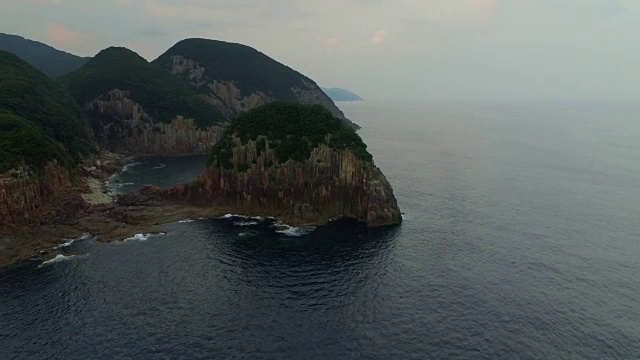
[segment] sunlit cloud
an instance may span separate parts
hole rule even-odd
[[[369,44],[372,45],[379,45],[385,42],[387,37],[387,32],[384,30],[377,30],[370,36],[369,40]]]

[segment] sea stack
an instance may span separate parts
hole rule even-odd
[[[208,166],[202,175],[193,182],[171,189],[165,189],[149,186],[142,189],[143,194],[158,196],[170,201],[183,202],[200,207],[209,207],[254,216],[270,216],[292,225],[322,225],[336,219],[353,219],[372,227],[399,224],[402,219],[392,188],[379,168],[375,166],[373,159],[359,135],[341,119],[322,106],[282,102],[274,102],[243,113],[226,129],[220,142],[213,148]]]

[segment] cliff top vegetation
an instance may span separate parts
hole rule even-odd
[[[373,162],[371,154],[367,150],[367,146],[356,132],[339,118],[332,115],[330,111],[320,105],[307,105],[290,102],[274,102],[243,113],[227,128],[220,142],[214,146],[209,160],[209,164],[216,162],[224,168],[230,168],[234,136],[238,138],[244,145],[250,140],[257,141],[258,151],[265,151],[268,142],[270,148],[274,150],[279,162],[284,162],[288,160],[303,161],[309,158],[312,150],[322,144],[337,150],[348,150],[361,160],[368,162]]]

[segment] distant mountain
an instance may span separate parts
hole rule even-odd
[[[240,44],[204,39],[189,39],[179,42],[153,62],[185,80],[210,103],[219,108],[226,116],[234,117],[243,112],[274,101],[295,101],[307,104],[319,104],[330,110],[332,114],[342,119],[353,127],[359,128],[347,119],[343,113],[313,80],[282,64],[253,48]]]
[[[0,50],[4,50],[15,54],[22,59],[51,78],[56,78],[67,74],[76,70],[89,61],[90,58],[81,57],[58,50],[48,45],[21,37],[14,35],[0,33]]]
[[[362,101],[363,99],[358,95],[348,90],[340,88],[332,88],[321,88],[333,101]]]

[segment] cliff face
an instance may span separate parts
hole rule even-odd
[[[42,171],[43,176],[37,177],[22,170],[13,170],[0,176],[0,230],[10,230],[17,227],[27,225],[39,225],[69,219],[86,209],[87,205],[82,199],[78,191],[74,191],[75,187],[69,172],[65,169],[53,163],[49,163]]]
[[[142,190],[145,194],[159,196],[172,201],[185,201],[193,205],[208,207],[217,207],[251,215],[272,216],[293,225],[313,224],[320,225],[339,218],[355,219],[372,227],[401,223],[401,213],[390,185],[380,170],[371,163],[360,160],[349,151],[338,151],[323,145],[314,149],[309,159],[301,162],[290,161],[280,164],[268,141],[266,150],[258,151],[256,142],[251,140],[244,146],[236,139],[232,162],[234,169],[226,170],[214,165],[207,168],[202,176],[194,182],[171,189],[148,187]]]
[[[137,156],[176,156],[200,154],[208,153],[211,147],[219,140],[224,128],[220,126],[211,126],[201,130],[193,120],[177,116],[169,123],[157,121],[147,113],[143,107],[130,99],[127,92],[115,89],[85,105],[85,110],[93,117],[93,128],[98,144],[109,151]]]

